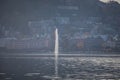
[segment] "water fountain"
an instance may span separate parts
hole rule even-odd
[[[59,40],[58,33],[58,29],[56,29],[55,32],[55,52],[54,50],[55,56],[55,78],[58,79],[59,78],[58,75],[58,59],[59,47]]]
[[[55,32],[55,51],[54,49],[55,61],[54,59],[55,63],[55,72],[54,76],[50,77],[51,76],[45,76],[45,78],[48,78],[52,80],[61,80],[61,79],[58,75],[58,61],[59,49],[59,42],[58,29],[56,27]]]

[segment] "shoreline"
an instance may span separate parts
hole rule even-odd
[[[92,51],[88,51],[86,52],[59,52],[59,55],[57,56],[62,57],[107,57],[105,58],[109,57],[107,58],[112,57],[120,57],[119,51],[118,53],[114,52],[103,52],[97,51],[99,52]],[[44,57],[55,57],[55,56],[54,52],[46,52],[48,53],[42,52],[43,53],[36,52],[32,52],[34,53],[2,53],[0,54],[0,58],[30,58],[35,57],[33,58]]]

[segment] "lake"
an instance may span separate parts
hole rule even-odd
[[[76,53],[76,56],[63,56],[63,55],[59,57],[58,62],[59,62],[58,67],[58,74],[62,79],[63,80],[120,80],[120,57],[114,56],[84,56],[78,55],[78,57]],[[33,55],[18,55],[20,56],[13,55],[5,57],[6,56],[1,56],[0,59],[0,80],[51,80],[53,79],[49,79],[48,76],[54,76],[55,72],[54,60],[54,56],[45,56],[37,55],[31,54]]]

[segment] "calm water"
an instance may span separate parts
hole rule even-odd
[[[120,80],[120,58],[118,57],[60,57],[59,60],[59,66],[58,64],[59,70],[59,77],[60,75],[63,79],[61,80],[104,80],[108,79],[113,80]],[[6,57],[8,58],[0,58],[0,80],[51,80],[49,79],[45,79],[44,76],[53,76],[55,72],[54,71],[54,57],[28,57],[12,58]]]

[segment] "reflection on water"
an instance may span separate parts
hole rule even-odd
[[[61,80],[108,80],[106,79],[113,80],[120,80],[120,58],[118,57],[106,57],[108,58],[102,57],[60,57],[59,60],[59,77],[60,75],[63,79]],[[32,57],[34,58],[1,58],[0,61],[0,80],[49,80],[51,79],[46,79],[43,77],[52,76],[54,75],[54,57],[42,57],[38,58]]]

